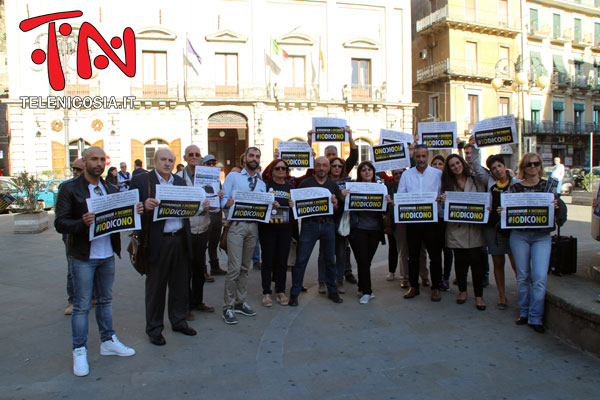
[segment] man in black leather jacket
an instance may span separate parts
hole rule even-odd
[[[71,263],[74,292],[74,304],[72,317],[73,371],[76,376],[86,376],[89,372],[87,356],[88,316],[91,305],[92,291],[95,287],[96,305],[96,317],[101,337],[100,355],[130,356],[136,354],[134,350],[122,344],[115,335],[112,325],[112,288],[115,270],[114,252],[120,257],[121,244],[119,232],[89,241],[89,226],[94,222],[94,214],[88,211],[86,199],[116,193],[117,189],[105,183],[101,178],[106,162],[106,155],[100,147],[91,147],[85,150],[82,157],[85,165],[83,174],[62,184],[59,191],[55,211],[55,228],[60,233],[67,234],[67,255]],[[138,213],[142,213],[142,204],[138,202]]]

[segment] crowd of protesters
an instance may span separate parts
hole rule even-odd
[[[136,189],[141,193],[137,210],[142,216],[142,232],[150,239],[146,256],[150,265],[145,280],[146,332],[152,344],[165,345],[163,316],[166,305],[172,330],[191,336],[197,333],[187,322],[194,319],[193,311],[213,313],[216,309],[204,302],[203,289],[205,282],[214,282],[214,275],[224,275],[224,299],[221,316],[226,324],[238,324],[237,314],[251,317],[257,314],[250,304],[254,294],[248,292],[249,271],[256,265],[261,269],[262,306],[299,306],[304,287],[304,276],[313,248],[319,243],[317,290],[334,303],[342,303],[349,284],[356,284],[360,304],[368,304],[374,297],[370,266],[380,245],[388,245],[388,281],[399,279],[404,299],[412,299],[421,294],[422,287],[430,287],[430,299],[434,302],[442,301],[442,292],[449,292],[453,264],[458,292],[455,303],[464,304],[468,299],[467,275],[470,267],[475,308],[485,310],[484,289],[487,285],[487,258],[491,254],[498,297],[496,308],[504,310],[508,303],[505,285],[505,259],[507,254],[517,282],[519,315],[516,325],[528,324],[537,332],[544,332],[542,321],[552,228],[500,230],[501,193],[547,192],[541,156],[527,152],[520,161],[517,177],[508,169],[501,155],[491,155],[483,167],[473,139],[457,154],[433,156],[425,145],[409,145],[411,168],[379,174],[371,161],[362,161],[355,170],[356,182],[376,183],[387,186],[386,211],[352,211],[344,216],[344,200],[348,193],[346,185],[358,160],[358,149],[347,126],[350,150],[348,159],[339,158],[336,146],[327,146],[323,156],[314,153],[314,167],[301,176],[292,176],[289,165],[275,152],[272,162],[266,163],[260,148],[246,148],[238,166],[227,175],[218,194],[220,207],[211,207],[207,199],[202,205],[202,212],[195,217],[154,221],[148,217],[159,204],[156,198],[156,185],[193,186],[195,167],[218,165],[214,155],[202,156],[198,145],[187,146],[183,158],[186,164],[175,165],[176,157],[170,149],[159,149],[154,156],[154,169],[145,171],[140,160],[135,160],[135,170],[130,174],[125,163],[110,168],[103,180],[106,156],[102,148],[91,146],[73,166],[79,175],[62,184],[57,198],[55,228],[64,235],[69,268],[68,281],[69,304],[64,314],[72,314],[74,375],[88,375],[87,350],[88,314],[95,298],[96,316],[102,342],[100,354],[105,355],[132,356],[136,351],[119,342],[112,325],[112,285],[114,278],[114,254],[120,255],[119,233],[89,241],[88,229],[95,215],[87,210],[86,199]],[[440,211],[449,192],[491,192],[490,218],[487,224],[445,222],[441,210],[438,222],[396,224],[393,215],[393,194],[435,192]],[[227,211],[232,205],[234,191],[272,193],[274,197],[269,223],[246,221],[227,221]],[[334,211],[331,215],[294,219],[291,191],[297,188],[326,188],[330,193]],[[217,250],[220,238],[225,241],[227,252],[226,270],[219,265]],[[556,196],[556,223],[564,223],[566,216],[565,204]],[[343,217],[348,218],[349,231],[344,234],[339,228]],[[357,280],[352,271],[351,253],[355,260]],[[221,238],[223,222],[227,224],[227,236]],[[287,276],[291,266],[291,283]],[[313,132],[308,131],[309,144]],[[261,161],[266,168],[260,172]]]

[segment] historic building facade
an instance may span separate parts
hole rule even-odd
[[[374,0],[352,1],[318,0],[226,0],[203,2],[145,2],[143,7],[126,2],[102,3],[61,2],[59,10],[52,2],[38,1],[6,3],[7,55],[9,61],[9,97],[3,101],[7,106],[10,141],[10,173],[26,170],[33,173],[63,175],[66,165],[80,155],[85,147],[96,144],[104,147],[114,166],[124,160],[130,167],[134,159],[142,159],[145,167],[152,167],[153,152],[162,147],[171,147],[180,162],[184,148],[191,143],[199,144],[203,153],[214,153],[225,172],[239,163],[239,156],[249,144],[263,149],[265,163],[269,161],[278,140],[305,140],[313,117],[331,116],[347,119],[361,148],[361,158],[368,157],[368,146],[378,141],[380,127],[413,132],[413,113],[411,69],[410,4],[408,0]],[[81,23],[90,22],[108,41],[114,36],[123,37],[124,27],[132,27],[136,37],[136,76],[128,79],[111,61],[107,69],[93,71],[91,80],[80,79],[77,73],[75,45]],[[57,34],[67,84],[64,91],[56,92],[49,85],[46,64],[35,64],[30,56],[35,49],[47,50],[48,24],[24,33],[19,28],[19,22],[28,18],[55,12],[79,9],[84,13],[82,17],[56,22],[57,31],[62,22],[69,22],[74,30],[69,37]],[[23,107],[20,96],[114,96],[121,106],[123,96],[136,96],[131,108],[78,109],[74,108],[48,109]],[[104,54],[90,39],[91,58]],[[340,145],[341,153],[348,153],[348,145]],[[122,48],[114,51],[124,60]]]

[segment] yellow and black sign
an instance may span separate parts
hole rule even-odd
[[[0,210],[4,210],[5,209],[11,204],[15,201],[15,199],[12,195],[8,193],[3,193],[5,194],[0,194]]]
[[[230,216],[231,220],[243,221],[247,221],[268,222],[270,216],[266,215],[269,207],[269,205],[267,204],[247,203],[243,202],[235,202],[232,210]]]
[[[463,222],[480,223],[484,222],[485,214],[485,204],[475,204],[453,203],[448,203],[448,218],[447,222]]]
[[[456,147],[454,141],[454,132],[431,132],[429,133],[422,133],[422,143],[426,145],[430,149],[441,149],[452,148]]]
[[[396,210],[398,218],[397,217],[397,222],[401,223],[412,222],[435,222],[434,216],[433,203],[429,203],[425,204],[404,204],[398,205]]]
[[[291,168],[311,168],[310,162],[312,158],[312,154],[308,152],[281,152],[280,158],[285,161],[287,165]]]
[[[552,226],[553,221],[549,221],[549,206],[517,206],[513,207],[507,207],[506,212],[506,226],[509,228],[516,228],[520,227],[524,228],[539,227],[545,227]]]
[[[314,216],[323,215],[327,215],[331,214],[330,209],[330,198],[325,197],[321,198],[315,198],[303,200],[298,200],[294,205],[296,209],[296,214],[298,218]]]
[[[384,207],[384,194],[371,194],[349,193],[348,208],[349,211],[367,210],[370,211],[381,211]]]
[[[347,142],[345,128],[341,127],[315,127],[315,140],[313,141],[320,142]]]
[[[135,205],[127,206],[95,214],[94,219],[94,237],[96,237],[118,231],[135,229]]]
[[[395,142],[397,143],[393,143],[375,146],[373,148],[373,162],[379,162],[388,161],[406,158],[406,148],[404,143],[400,142]]]
[[[196,215],[200,209],[201,203],[197,201],[164,200],[159,203],[157,215],[157,219],[166,218],[188,218]]]
[[[509,125],[509,127],[505,127],[494,129],[479,131],[475,133],[475,139],[477,147],[481,147],[514,143],[514,138],[512,129]]]

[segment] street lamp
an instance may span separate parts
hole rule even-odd
[[[530,60],[535,68],[540,67],[545,71],[538,58],[530,58],[524,59],[520,56],[517,63],[508,58],[501,59],[495,64],[496,77],[491,81],[491,85],[496,91],[504,86],[506,77],[510,77],[509,65],[514,66],[514,82],[513,89],[518,93],[517,136],[517,147],[518,161],[522,156],[522,137],[524,130],[524,120],[522,113],[523,94],[530,91],[523,86],[528,82],[528,78],[524,68],[526,62]],[[546,75],[541,75],[536,78],[534,83],[538,88],[543,89],[549,85],[550,81]]]

